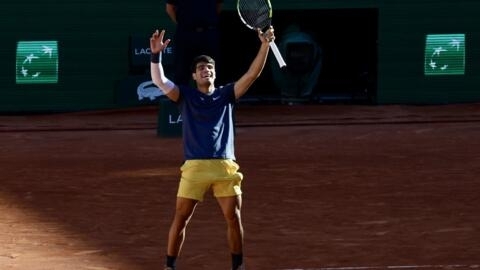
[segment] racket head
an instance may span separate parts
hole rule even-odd
[[[237,0],[237,10],[240,18],[243,23],[249,28],[253,30],[260,29],[264,30],[270,27],[272,18],[272,8],[270,0]]]

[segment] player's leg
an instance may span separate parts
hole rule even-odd
[[[198,181],[198,175],[202,175],[202,165],[197,161],[186,161],[181,168],[182,174],[177,193],[176,206],[174,217],[169,230],[167,249],[167,267],[174,270],[176,259],[180,254],[185,238],[186,232],[186,228],[193,214],[198,202],[202,201],[205,193],[210,187],[210,183],[203,181]]]
[[[167,255],[177,257],[180,253],[185,238],[186,228],[188,223],[193,215],[195,208],[199,201],[192,199],[177,197],[176,203],[176,207],[174,217],[170,227],[168,236]]]
[[[168,237],[167,249],[166,262],[167,269],[171,270],[175,270],[177,257],[179,256],[185,239],[186,228],[193,214],[198,201],[191,199],[177,197],[175,214],[169,230]]]
[[[241,184],[243,177],[242,173],[240,173],[238,164],[231,160],[220,160],[218,169],[219,175],[218,179],[212,186],[213,191],[227,224],[227,237],[229,246],[232,256],[232,270],[243,269],[243,246],[244,232],[241,218],[242,196]]]
[[[232,253],[239,254],[243,252],[243,228],[241,220],[241,203],[242,199],[241,194],[233,197],[218,197],[217,200],[222,210],[223,215],[227,224],[227,236],[230,249]]]
[[[227,237],[230,251],[232,255],[232,269],[239,269],[243,263],[243,240],[244,234],[243,227],[241,219],[241,210],[242,198],[240,194],[236,196],[226,197],[217,197],[217,200],[222,210],[222,212],[227,224]]]

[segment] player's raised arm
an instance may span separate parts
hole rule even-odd
[[[161,62],[161,54],[163,50],[167,47],[170,42],[170,38],[164,41],[165,30],[160,31],[156,30],[152,35],[150,39],[151,61],[151,75],[153,83],[162,90],[163,93],[169,98],[174,101],[177,101],[179,97],[179,90],[177,85],[171,81],[165,76],[163,66]]]
[[[261,43],[259,50],[257,54],[246,73],[237,81],[235,83],[234,88],[235,96],[237,99],[244,95],[257,78],[259,77],[264,68],[269,51],[269,43],[275,39],[273,27],[271,25],[270,28],[263,32],[259,29],[257,29],[257,33]]]

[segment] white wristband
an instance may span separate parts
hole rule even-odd
[[[173,82],[168,79],[166,79],[163,83],[163,87],[161,88],[162,92],[166,95],[172,91],[174,89],[175,85]]]

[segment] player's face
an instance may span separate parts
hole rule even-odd
[[[197,63],[195,73],[193,74],[193,78],[197,83],[198,84],[202,85],[207,84],[213,84],[216,77],[216,73],[214,64],[203,62],[199,62],[201,63]]]

